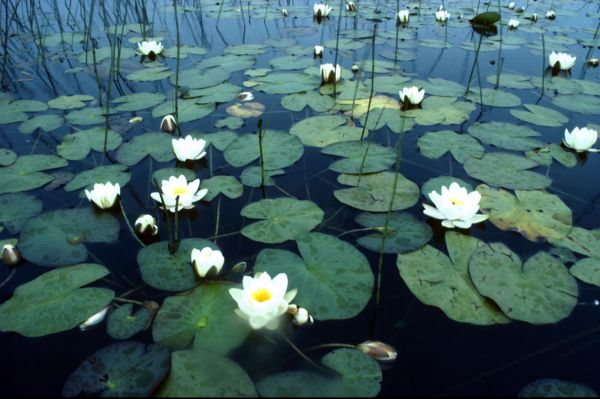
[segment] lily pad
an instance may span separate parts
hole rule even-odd
[[[108,305],[114,297],[114,291],[103,288],[80,288],[109,274],[108,268],[95,264],[77,264],[77,265],[60,268],[47,272],[36,278],[16,288],[12,297],[0,305],[0,331],[6,332],[13,331],[28,337],[39,337],[72,329]]]
[[[46,115],[39,115],[29,119],[21,124],[18,129],[20,133],[25,134],[29,134],[33,133],[36,129],[40,129],[45,132],[48,132],[60,128],[63,124],[63,119],[60,115],[52,114]]]
[[[586,258],[578,261],[569,269],[569,273],[580,280],[586,283],[594,285],[600,287],[600,260],[593,258]]]
[[[255,81],[259,83],[255,88],[268,94],[290,94],[310,91],[319,87],[321,82],[319,75],[314,75],[314,76],[302,73],[271,73],[265,76],[255,78]]]
[[[205,70],[197,69],[190,69],[180,72],[179,77],[179,86],[184,86],[190,89],[200,89],[218,85],[229,79],[229,73],[227,70],[220,68],[214,68]],[[174,86],[176,81],[176,76],[174,73],[170,78],[170,81]]]
[[[300,237],[296,240],[301,257],[287,250],[273,249],[263,249],[257,256],[255,270],[264,270],[272,276],[282,272],[287,274],[289,282],[287,287],[299,290],[294,302],[308,310],[317,320],[344,319],[356,316],[367,304],[371,297],[374,282],[374,278],[368,261],[364,255],[352,245],[333,236],[320,233],[309,233]]]
[[[461,124],[469,119],[469,115],[476,108],[473,104],[468,102],[460,101],[452,97],[426,97],[422,104],[422,109],[409,110],[405,112],[406,115],[414,118],[416,124],[428,126],[442,124]]]
[[[282,107],[288,110],[296,112],[302,111],[307,106],[316,112],[324,112],[330,109],[334,106],[335,102],[332,97],[320,94],[313,91],[308,91],[303,93],[292,94],[285,96],[281,99],[281,103]]]
[[[104,152],[105,129],[102,127],[96,127],[90,129],[78,131],[78,132],[64,136],[62,143],[57,146],[57,153],[62,157],[69,160],[84,160],[92,150],[99,152]],[[112,130],[108,130],[106,133],[107,142],[106,149],[110,151],[114,150],[121,145],[122,141],[120,134]]]
[[[360,213],[354,221],[364,227],[371,227],[377,230],[359,238],[357,241],[358,244],[372,251],[379,252],[382,250],[381,244],[385,235],[385,244],[383,248],[383,253],[404,253],[413,251],[425,245],[432,237],[432,230],[428,225],[408,213],[400,212],[390,213],[387,229],[384,229],[386,221],[386,215],[380,214]]]
[[[131,73],[126,75],[126,79],[132,81],[138,82],[155,81],[162,80],[167,78],[172,75],[169,67],[161,64],[155,65],[149,64],[145,64],[143,68]]]
[[[84,171],[76,175],[70,182],[65,185],[65,191],[69,192],[80,189],[85,187],[89,189],[93,188],[93,185],[97,183],[105,183],[110,181],[113,184],[119,183],[120,187],[123,188],[129,181],[131,177],[131,173],[127,172],[128,167],[118,164],[114,164],[112,165],[99,166],[93,169]]]
[[[87,125],[100,124],[105,122],[106,116],[106,109],[98,107],[90,107],[71,111],[66,115],[66,119],[68,123],[75,125]],[[115,112],[114,109],[110,109],[109,112],[111,114]]]
[[[265,170],[279,169],[284,168],[293,164],[301,157],[304,151],[304,147],[298,138],[294,136],[280,131],[272,130],[263,130],[262,149]],[[257,134],[245,134],[240,136],[227,146],[224,152],[225,159],[231,166],[238,167],[244,166],[260,158],[259,138]]]
[[[204,198],[205,201],[210,201],[220,194],[222,194],[231,199],[239,198],[243,193],[243,186],[234,176],[214,176],[210,178],[203,180],[200,188],[204,189],[208,189],[208,192]]]
[[[507,107],[512,108],[521,105],[521,101],[519,97],[511,93],[497,89],[485,88],[481,89],[482,94],[481,99],[479,89],[471,88],[469,93],[465,98],[476,103],[482,102],[483,105],[495,107]]]
[[[524,106],[529,111],[517,110],[510,110],[511,114],[518,119],[538,126],[557,127],[561,126],[567,122],[568,122],[568,118],[558,111],[545,107],[533,104],[524,104]]]
[[[556,106],[573,112],[582,113],[588,115],[600,115],[600,98],[594,96],[579,94],[575,95],[560,95],[553,98],[552,101]]]
[[[531,257],[522,265],[519,256],[512,251],[502,243],[492,243],[480,247],[473,255],[469,262],[469,269],[472,280],[478,291],[483,295],[490,298],[496,302],[505,314],[511,318],[535,324],[542,324],[555,323],[567,317],[577,304],[578,294],[578,288],[576,280],[569,274],[568,270],[561,261],[546,252],[539,252]]]
[[[113,339],[127,339],[131,337],[144,329],[152,317],[152,312],[148,309],[143,307],[133,314],[132,315],[133,304],[127,303],[112,311],[109,316],[107,322],[107,332]]]
[[[521,190],[536,190],[543,189],[550,186],[551,182],[550,178],[541,174],[527,170],[538,165],[536,162],[521,156],[505,153],[486,153],[482,159],[471,158],[464,163],[464,167],[467,174],[472,177],[483,181],[490,186],[502,187],[510,189]]]
[[[193,89],[184,94],[183,98],[188,99],[193,98],[195,102],[200,104],[213,103],[223,103],[231,101],[235,99],[237,95],[241,90],[239,86],[227,82],[210,87],[199,89]]]
[[[67,161],[55,155],[45,155],[38,154],[34,155],[25,155],[21,156],[10,166],[0,168],[0,181],[2,181],[0,188],[0,194],[27,191],[40,187],[47,183],[53,181],[52,177],[42,171],[63,167],[67,165]]]
[[[232,142],[238,137],[238,134],[230,130],[222,130],[214,133],[196,134],[191,135],[196,138],[201,138],[207,141],[207,143],[216,148],[217,150],[222,151]]]
[[[85,360],[68,378],[63,388],[62,395],[66,397],[92,396],[113,397],[121,396],[140,397],[150,396],[169,372],[171,355],[167,348],[154,344],[149,345],[131,341],[116,343],[101,349]]]
[[[509,123],[492,121],[493,122],[476,123],[469,126],[468,130],[469,134],[486,144],[509,150],[525,151],[544,146],[545,143],[535,138],[540,135],[540,133],[526,126],[513,124]]]
[[[258,102],[246,102],[244,103],[238,103],[231,105],[226,108],[226,112],[232,116],[241,118],[245,119],[258,117],[262,115],[265,109],[264,105]]]
[[[120,227],[117,219],[107,212],[95,213],[90,205],[83,208],[49,211],[29,220],[22,229],[18,246],[24,258],[33,263],[42,266],[51,267],[68,265],[78,263],[86,260],[89,254],[83,243],[111,243],[117,240]]]
[[[86,101],[91,101],[95,99],[95,97],[88,95],[66,95],[60,96],[52,100],[48,101],[48,106],[55,109],[66,110],[81,108],[86,107]]]
[[[2,111],[0,114],[0,125],[18,122],[22,122],[28,119],[27,112],[43,112],[49,107],[43,102],[35,100],[16,100],[14,101],[3,101],[2,106]]]
[[[485,152],[484,147],[480,145],[478,141],[469,135],[461,134],[448,130],[433,132],[429,132],[420,137],[417,142],[420,151],[426,158],[437,159],[441,157],[449,151],[456,160],[462,164],[470,158],[482,158]]]
[[[215,103],[204,103],[198,102],[194,99],[178,99],[178,122],[181,123],[189,122],[201,119],[210,114],[215,110]],[[160,118],[168,114],[175,114],[175,107],[173,101],[168,101],[152,109],[152,116],[155,118]]]
[[[329,167],[329,169],[339,173],[358,174],[363,174],[379,172],[387,169],[395,163],[396,158],[396,154],[393,148],[385,146],[372,142],[370,143],[358,141],[346,141],[332,144],[324,148],[321,152],[328,155],[344,157],[344,159],[333,162]]]
[[[116,98],[111,102],[120,104],[114,109],[119,112],[130,112],[139,111],[154,107],[164,101],[165,97],[163,94],[159,93],[142,92],[127,95]]]
[[[600,259],[600,230],[590,230],[575,226],[572,229],[566,237],[557,239],[549,238],[549,242],[553,245],[569,249],[574,252],[587,256]]]
[[[12,194],[0,195],[0,223],[4,225],[7,229],[13,233],[20,231],[26,220],[39,214],[43,207],[43,203],[35,195],[20,193],[14,193]]]
[[[295,239],[311,230],[323,221],[324,213],[316,204],[310,201],[297,200],[292,198],[277,198],[275,199],[265,199],[249,204],[242,209],[240,215],[252,219],[262,219],[261,221],[245,226],[241,231],[242,235],[256,241],[267,243],[280,243],[289,240]]]
[[[1,148],[0,149],[0,166],[7,166],[12,164],[16,161],[17,157],[17,154],[13,151],[9,149]]]
[[[257,188],[264,184],[264,186],[272,186],[276,184],[272,177],[273,176],[282,175],[285,173],[283,169],[269,170],[264,170],[264,182],[262,182],[261,169],[257,166],[251,166],[253,167],[248,167],[243,170],[240,176],[240,179],[243,185]]]
[[[145,134],[133,137],[130,141],[121,145],[116,154],[116,159],[121,163],[128,166],[132,166],[138,163],[148,155],[158,162],[168,162],[175,158],[171,141],[173,137],[163,133],[147,133]]]
[[[598,397],[597,393],[591,388],[589,386],[572,382],[551,378],[543,378],[532,382],[523,387],[518,394],[519,397],[590,397]]]
[[[344,141],[359,140],[361,137],[362,129],[347,125],[347,121],[342,115],[328,115],[324,116],[317,116],[304,119],[292,126],[290,133],[299,137],[302,143],[307,146],[319,147],[321,148],[331,144]],[[369,132],[365,132],[366,138]]]

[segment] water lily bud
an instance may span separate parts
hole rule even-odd
[[[140,116],[135,116],[137,117],[132,117],[129,121],[130,125],[131,124],[139,123],[143,121],[143,118]]]
[[[143,214],[138,217],[135,222],[135,229],[138,234],[145,235],[156,235],[158,231],[157,221],[152,215],[148,214]]]
[[[588,60],[588,65],[593,66],[591,67],[596,67],[600,64],[600,60],[597,58],[592,58]]]
[[[196,273],[200,278],[211,277],[218,275],[222,268],[224,263],[224,258],[221,252],[217,250],[213,250],[209,247],[205,247],[201,250],[193,248],[191,255],[191,261],[194,266],[194,269]]]
[[[294,317],[293,321],[292,321],[294,325],[301,326],[308,323],[309,325],[313,323],[314,321],[312,317],[305,308],[299,307]]]
[[[282,15],[285,17],[289,16],[288,15],[288,11],[286,9],[282,9]]]
[[[357,7],[355,3],[350,1],[350,2],[347,3],[346,7],[347,11],[354,12],[352,11],[357,11]]]
[[[444,7],[441,3],[438,7],[437,11],[440,11],[444,10]]]
[[[508,28],[509,30],[513,30],[517,28],[520,23],[518,20],[514,19],[510,19],[508,22]]]
[[[237,99],[241,101],[252,101],[254,98],[253,94],[250,92],[242,92],[237,95]]]
[[[524,13],[525,9],[525,7],[517,7],[519,8],[515,9],[515,12],[518,13]]]
[[[313,52],[314,58],[318,58],[317,57],[321,58],[323,57],[324,47],[319,45],[315,45],[314,47],[314,51]]]
[[[551,10],[550,10],[546,12],[545,17],[548,19],[552,20],[556,19],[556,15],[555,11]]]
[[[22,259],[21,253],[14,245],[10,244],[5,244],[2,249],[2,260],[4,264],[11,267],[16,266]]]
[[[231,273],[238,274],[242,274],[246,271],[247,265],[247,263],[242,261],[233,266],[231,270]]]
[[[513,9],[515,5],[515,2],[511,2],[508,4],[508,8],[510,9]]]
[[[296,315],[298,311],[298,306],[294,304],[289,304],[288,307],[287,312],[292,315]]]
[[[394,347],[379,341],[373,341],[369,340],[357,345],[357,349],[368,355],[374,359],[378,361],[387,362],[393,362],[397,357],[397,353]]]
[[[331,83],[339,81],[341,77],[341,66],[336,64],[335,68],[332,63],[330,63],[320,65],[320,72],[322,83],[326,84],[327,83]]]
[[[169,115],[164,116],[161,122],[160,126],[160,130],[164,131],[165,132],[170,133],[174,132],[177,126],[177,123],[174,117],[174,116],[169,114]]]
[[[530,18],[530,19],[532,22],[536,22],[538,20],[538,16],[537,13],[533,13]]]
[[[351,68],[351,69],[353,73],[357,73],[359,70],[359,66],[357,64],[353,64]]]
[[[98,324],[103,321],[110,307],[110,305],[109,305],[90,317],[85,321],[79,325],[80,331],[84,331]]]

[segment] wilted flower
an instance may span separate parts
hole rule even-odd
[[[140,55],[144,56],[148,56],[151,60],[155,60],[156,56],[162,53],[164,49],[161,43],[157,43],[156,41],[141,41],[143,42],[138,42],[138,46],[136,52]]]
[[[168,114],[170,115],[165,115],[162,120],[160,126],[160,130],[161,130],[168,133],[172,133],[176,128],[177,127],[177,123],[174,117],[175,116]]]
[[[549,56],[549,61],[550,67],[555,68],[557,61],[561,70],[569,70],[575,65],[576,57],[570,55],[566,53],[557,53],[553,51]]]
[[[277,328],[279,318],[287,311],[289,302],[295,297],[296,293],[295,289],[286,293],[288,282],[286,273],[280,273],[272,279],[266,272],[254,275],[256,277],[244,276],[242,281],[243,289],[232,288],[228,291],[238,305],[237,313],[248,320],[250,325],[254,329],[259,329],[265,326],[268,330]]]
[[[348,11],[352,12],[357,11],[357,7],[355,3],[351,1],[347,3],[346,6],[347,11]]]
[[[89,318],[79,325],[80,331],[84,331],[98,324],[103,321],[108,311],[110,306],[107,306],[95,314],[90,317]]]
[[[443,10],[438,10],[435,15],[436,21],[440,22],[444,22],[450,17],[450,13],[445,10],[441,9]]]
[[[206,150],[207,142],[203,139],[196,139],[191,136],[192,135],[188,135],[184,138],[176,139],[172,139],[172,147],[174,152],[176,156],[179,161],[184,162],[188,160],[198,160],[206,155]]]
[[[341,77],[341,68],[339,64],[336,64],[335,69],[332,63],[330,63],[320,65],[320,72],[322,83],[331,83],[339,81]]]
[[[409,10],[407,9],[402,10],[398,11],[397,16],[397,24],[408,24],[410,16]]]
[[[313,13],[315,17],[320,18],[324,17],[328,17],[333,8],[330,6],[325,4],[319,3],[317,3],[313,5]]]
[[[510,9],[513,9],[515,5],[515,2],[511,2],[508,4],[508,8]]]
[[[211,249],[210,247],[204,247],[202,250],[192,249],[191,256],[191,261],[194,267],[196,274],[201,278],[207,277],[207,275],[211,277],[219,274],[224,264],[224,258],[221,251]]]
[[[157,221],[152,215],[148,214],[143,214],[138,217],[135,222],[135,228],[136,232],[142,235],[156,235],[158,231]]]
[[[314,58],[318,57],[321,58],[323,57],[324,47],[319,45],[315,45],[314,48],[313,55],[314,53]]]
[[[570,132],[566,128],[564,134],[563,143],[568,147],[578,152],[583,152],[587,151],[596,152],[600,151],[599,149],[595,149],[591,148],[595,143],[597,139],[597,131],[595,130],[584,127],[582,128],[576,127]]]
[[[550,10],[546,12],[545,16],[547,19],[554,20],[556,18],[556,14],[555,11],[551,10]]]
[[[14,245],[10,244],[5,244],[2,249],[2,260],[4,264],[11,267],[16,266],[22,259],[20,252]]]
[[[374,359],[378,361],[387,362],[393,362],[397,357],[397,353],[394,347],[388,344],[378,341],[369,340],[357,345],[357,349],[368,355]]]
[[[88,200],[93,202],[97,206],[102,209],[106,209],[111,208],[114,204],[117,198],[120,194],[120,188],[119,183],[114,184],[108,182],[104,184],[94,183],[94,188],[90,191],[86,189],[85,192]]]
[[[510,30],[515,29],[517,28],[520,23],[518,20],[514,19],[510,19],[508,22],[508,27]]]
[[[282,8],[282,15],[285,17],[289,16],[288,15],[288,11],[284,8],[283,10]]]
[[[410,87],[405,87],[399,92],[400,100],[403,104],[403,108],[408,108],[411,106],[417,106],[423,101],[425,92],[424,89],[419,90],[419,88],[415,86]]]
[[[465,229],[469,228],[472,224],[478,223],[488,219],[489,215],[477,214],[481,198],[481,194],[476,191],[468,193],[465,187],[460,187],[458,183],[454,182],[448,187],[442,186],[441,191],[441,195],[434,191],[428,194],[435,207],[429,205],[424,203],[424,213],[431,217],[442,220],[442,226],[449,228],[457,227]]]
[[[161,187],[162,196],[166,206],[170,212],[175,212],[177,197],[179,197],[178,201],[177,210],[178,211],[182,209],[191,209],[194,207],[194,203],[200,200],[208,193],[207,189],[198,190],[201,181],[198,179],[188,183],[184,175],[180,175],[179,177],[172,176],[167,180],[162,180]],[[159,192],[154,192],[150,194],[154,200],[162,204]]]
[[[252,101],[254,98],[253,94],[251,92],[245,91],[247,92],[242,92],[237,95],[237,99],[241,101]]]

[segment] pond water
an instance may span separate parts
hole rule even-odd
[[[0,244],[14,245],[23,260],[0,270],[0,344],[4,356],[3,395],[270,396],[503,395],[594,395],[598,390],[600,343],[600,217],[595,134],[600,128],[600,69],[592,65],[600,50],[600,7],[594,0],[481,2],[473,0],[400,2],[356,1],[356,11],[348,11],[348,2],[329,1],[329,16],[315,19],[312,1],[270,1],[6,0],[1,3],[2,71],[0,130]],[[89,201],[85,191],[108,182],[120,184],[120,196],[103,208]],[[202,198],[190,198],[197,188],[163,186],[162,181],[182,174],[188,182],[199,178]],[[157,220],[157,235],[135,234],[137,218],[147,213]],[[287,275],[288,286],[260,286],[256,272]],[[174,153],[172,140],[189,136],[206,141],[205,156],[188,140]],[[191,262],[192,248],[220,250],[225,264],[216,255]],[[382,360],[358,345],[369,340],[385,343]],[[320,64],[340,64],[341,75],[335,83],[335,72],[321,76]],[[399,91],[415,86],[425,97],[401,100]],[[475,30],[469,21],[484,11],[491,22]],[[160,130],[166,114],[178,122],[171,133]],[[314,323],[303,322],[291,303],[307,310]],[[163,48],[137,49],[142,41],[159,41]],[[409,9],[408,23],[397,23],[397,12]],[[445,191],[454,182],[474,193]],[[294,300],[280,297],[286,290],[298,289]],[[150,195],[160,192],[170,212]],[[440,8],[450,13],[446,21],[438,21]],[[194,272],[204,261],[213,271]],[[200,159],[179,161],[185,151]],[[316,44],[324,47],[322,58],[314,55]],[[565,142],[565,129],[578,137]],[[108,307],[108,314],[87,319]]]

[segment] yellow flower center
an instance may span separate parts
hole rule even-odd
[[[269,290],[265,288],[259,288],[259,289],[253,292],[252,294],[252,298],[258,302],[264,302],[270,299],[271,298],[271,294]]]
[[[187,194],[188,192],[188,191],[187,187],[178,187],[173,190],[173,195],[175,196],[183,194]]]
[[[451,196],[450,201],[454,206],[462,206],[466,203],[462,200]]]

